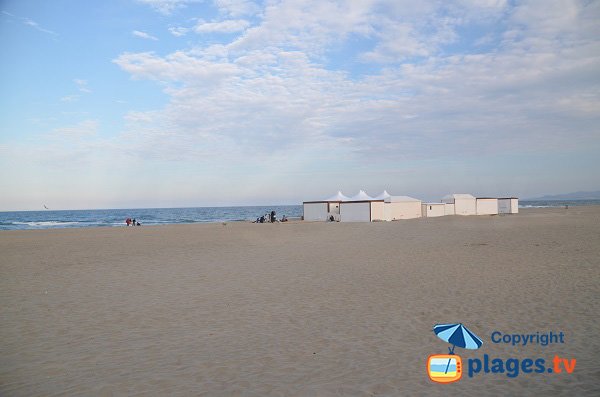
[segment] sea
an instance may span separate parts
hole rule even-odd
[[[0,230],[31,229],[71,228],[94,227],[123,227],[127,218],[136,219],[142,226],[149,225],[208,223],[215,223],[241,221],[252,221],[274,210],[278,219],[284,215],[289,218],[298,218],[302,215],[303,209],[301,205],[275,205],[271,206],[206,207],[186,208],[155,208],[133,209],[105,209],[83,210],[55,210],[0,212]]]
[[[0,230],[35,229],[98,227],[120,227],[125,226],[125,220],[129,218],[136,219],[142,226],[147,225],[210,223],[245,221],[253,221],[265,214],[275,211],[279,220],[284,215],[289,218],[299,218],[303,212],[303,205],[275,205],[269,206],[204,207],[186,208],[160,208],[126,209],[63,210],[23,211],[0,212]],[[589,205],[600,205],[600,199],[596,200],[560,200],[532,201],[522,200],[518,203],[520,208],[544,208]]]

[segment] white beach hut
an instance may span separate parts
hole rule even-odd
[[[369,222],[379,220],[384,220],[384,199],[377,199],[370,196],[361,189],[358,194],[340,203],[340,222]]]
[[[443,203],[445,207],[445,215],[455,215],[455,205],[452,203]]]
[[[422,216],[425,217],[436,217],[445,216],[446,214],[446,204],[444,203],[423,203],[421,207],[422,211]]]
[[[454,204],[454,215],[476,215],[477,213],[476,198],[469,194],[452,194],[443,197],[441,201],[446,204]]]
[[[504,198],[498,198],[498,213],[501,214],[514,214],[518,213],[518,198],[514,197],[508,197]]]
[[[493,198],[483,197],[481,198],[477,198],[476,201],[477,215],[498,215],[498,198]]]
[[[421,201],[417,199],[407,196],[391,196],[385,199],[384,210],[384,219],[390,221],[404,219],[418,218],[422,216],[421,211]]]
[[[303,202],[303,219],[306,221],[327,221],[332,215],[335,220],[339,221],[340,213],[340,202],[350,199],[338,190],[337,194],[324,200]]]

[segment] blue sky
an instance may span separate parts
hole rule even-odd
[[[399,0],[309,1],[188,0],[28,1],[0,1],[0,189],[0,210],[41,209],[43,204],[59,209],[278,204],[293,204],[329,196],[340,190],[351,196],[361,188],[376,196],[381,191],[433,200],[452,192],[526,197],[600,188],[600,1],[525,1],[475,0],[418,2]]]

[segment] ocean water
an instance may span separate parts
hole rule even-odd
[[[134,218],[142,225],[180,224],[243,221],[255,220],[262,215],[275,211],[279,220],[284,214],[289,218],[302,216],[302,205],[290,206],[214,207],[180,208],[118,209],[84,210],[60,210],[0,212],[0,230],[29,229],[69,228],[88,227],[110,227],[125,226],[125,218]]]
[[[225,207],[171,208],[131,209],[75,210],[60,210],[0,212],[0,230],[29,229],[67,228],[90,227],[110,227],[125,226],[125,218],[134,218],[143,225],[179,224],[242,221],[251,221],[273,210],[277,213],[279,219],[283,214],[290,218],[302,216],[303,210],[301,205],[293,206],[259,206]],[[600,200],[561,200],[531,201],[523,200],[519,202],[519,208],[539,208],[590,205],[600,205]]]
[[[596,205],[600,205],[600,199],[594,199],[590,200],[519,200],[519,208],[548,208],[555,207],[576,206]]]

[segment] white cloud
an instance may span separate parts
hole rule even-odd
[[[73,80],[77,86],[79,91],[85,93],[89,93],[93,92],[88,88],[88,83],[86,80],[80,79],[75,79]]]
[[[157,11],[163,14],[168,15],[172,13],[178,9],[184,8],[187,4],[201,1],[203,0],[136,0],[140,3],[148,5]]]
[[[98,130],[99,124],[97,120],[84,120],[74,125],[53,129],[49,136],[49,137],[54,138],[66,138],[70,140],[75,139],[80,139],[88,137],[92,137],[96,135]]]
[[[74,102],[79,100],[80,96],[81,95],[73,94],[71,95],[63,96],[60,100],[63,102]]]
[[[169,27],[168,29],[171,34],[177,37],[181,37],[186,35],[190,29],[189,28],[181,27]]]
[[[134,36],[145,39],[156,41],[159,39],[147,33],[142,31],[135,30],[131,32]]]
[[[247,15],[255,14],[260,10],[257,4],[252,1],[246,0],[215,0],[215,3],[221,12],[232,17],[237,17]]]
[[[191,83],[194,85],[211,85],[216,84],[223,78],[236,74],[237,68],[234,64],[225,64],[215,63],[196,58],[184,52],[178,51],[163,58],[151,53],[124,54],[118,57],[114,62],[137,78],[146,78],[166,82],[182,82]]]
[[[39,31],[53,36],[59,36],[59,34],[51,30],[45,28],[35,21],[29,18],[23,17],[24,18],[19,18],[19,17],[13,14],[6,11],[2,11],[2,15],[3,14],[11,18],[12,19],[20,20],[22,23]]]
[[[285,0],[278,3],[270,3],[265,7],[261,24],[246,30],[244,34],[228,46],[235,51],[248,51],[260,49],[267,47],[278,47],[300,49],[311,54],[322,53],[334,43],[338,43],[351,34],[368,35],[373,33],[371,12],[374,1],[366,0],[362,1],[330,2],[311,0],[300,3],[290,0]]]
[[[389,26],[385,26],[378,35],[379,42],[373,50],[362,54],[361,58],[367,62],[375,62],[379,63],[396,62],[403,60],[410,57],[424,57],[429,55],[434,49],[431,43],[425,43],[415,31],[412,25],[399,23],[389,20],[384,23]]]
[[[226,20],[225,21],[215,22],[204,22],[202,21],[197,24],[194,29],[198,33],[233,33],[242,31],[246,29],[250,24],[247,20]]]
[[[92,89],[89,89],[87,80],[76,78],[77,79],[73,79],[73,81],[77,87],[78,91],[81,93],[87,94],[92,93]],[[81,97],[81,94],[72,94],[64,96],[60,99],[63,102],[74,102],[78,101]]]
[[[128,115],[128,139],[137,139],[137,146],[149,153],[175,158],[192,152],[194,156],[251,158],[253,153],[269,151],[270,146],[288,150],[289,156],[304,156],[324,150],[340,158],[373,157],[389,159],[523,152],[578,147],[594,141],[600,100],[595,82],[600,65],[599,36],[593,21],[600,16],[597,5],[578,6],[564,18],[542,8],[555,9],[553,5],[530,4],[510,8],[504,1],[477,2],[473,5],[420,4],[411,8],[400,2],[279,2],[266,5],[259,23],[231,42],[177,51],[163,57],[153,53],[123,54],[113,61],[135,78],[160,81],[171,102],[163,109]],[[498,34],[486,38],[484,51],[475,38],[470,45],[459,28],[481,23],[504,27]],[[355,54],[350,66],[338,66],[335,51],[346,47]],[[365,43],[359,51],[349,45],[356,36]],[[447,43],[463,46],[459,53],[447,53]],[[213,31],[216,25],[206,24],[205,31]],[[537,142],[526,146],[520,142]]]
[[[58,36],[58,33],[42,27],[36,22],[28,18],[24,18],[23,20],[24,24],[25,24],[32,27],[41,32],[49,34],[54,36]]]

